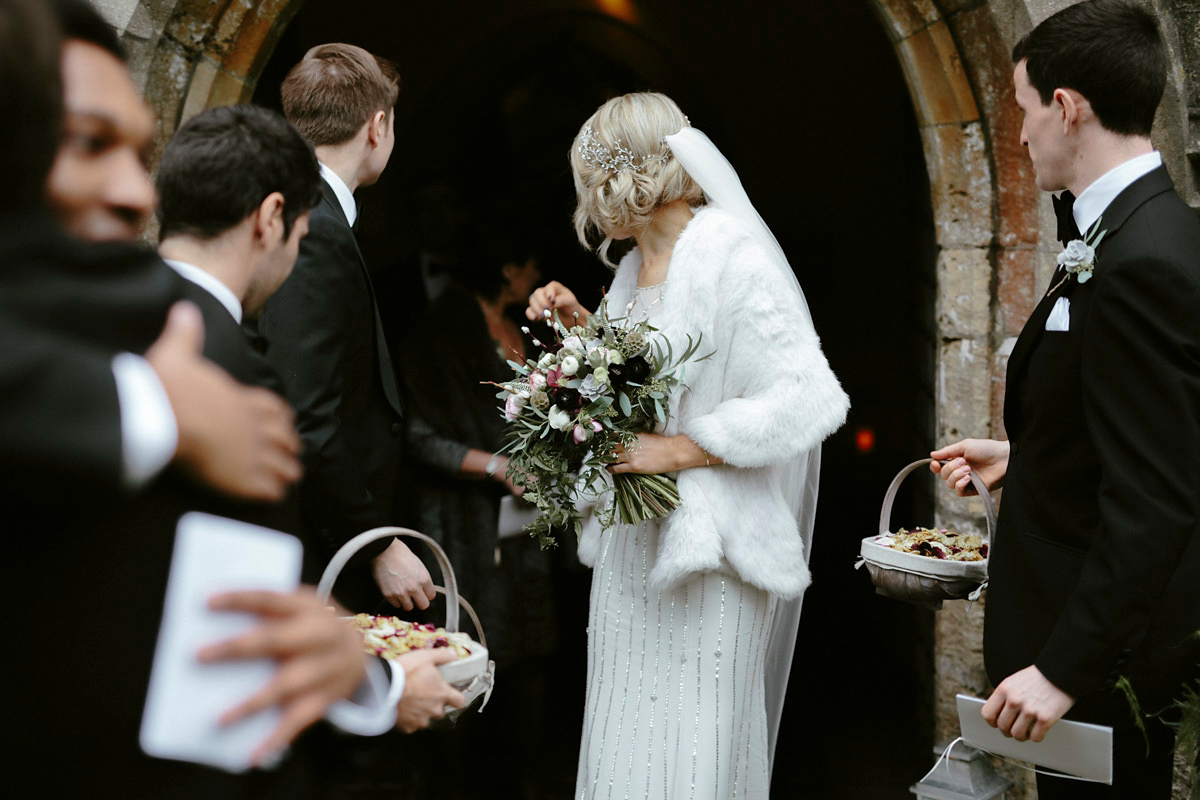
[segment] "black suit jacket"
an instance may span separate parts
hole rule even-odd
[[[341,544],[366,529],[397,522],[394,499],[404,440],[402,407],[369,276],[355,237],[331,187],[322,181],[322,199],[310,214],[308,235],[302,240],[294,271],[264,308],[256,328],[265,343],[265,355],[281,376],[286,396],[296,411],[297,426],[304,443],[304,476],[300,492],[306,527],[306,579],[315,581],[321,568]],[[369,574],[348,572],[335,589],[336,596],[353,609],[364,610],[382,597]],[[382,542],[363,556],[380,552],[387,544]]]
[[[35,217],[0,226],[0,529],[9,550],[8,593],[18,619],[6,647],[5,721],[18,738],[9,758],[38,779],[38,794],[49,797],[103,794],[143,797],[201,798],[274,797],[290,793],[297,784],[280,781],[276,773],[233,776],[193,765],[148,758],[138,748],[138,732],[163,600],[176,520],[190,506],[181,476],[179,493],[162,489],[164,478],[136,495],[121,487],[121,420],[111,362],[117,352],[142,353],[160,333],[171,304],[184,296],[184,281],[143,247],[81,245],[64,238],[46,218]]]
[[[250,336],[217,298],[202,286],[180,276],[182,297],[195,304],[200,311],[204,324],[203,356],[222,368],[242,385],[262,387],[282,395],[281,383],[277,374],[266,359],[253,345]],[[169,469],[155,484],[155,491],[172,492],[180,504],[188,508],[239,520],[298,535],[303,531],[297,490],[294,486],[285,500],[279,503],[264,503],[233,499],[198,486],[190,479]]]
[[[1107,232],[1098,249],[1093,278],[1082,285],[1074,277],[1041,301],[1019,337],[1009,361],[1004,420],[1012,448],[991,566],[985,625],[985,662],[993,683],[1032,663],[1058,687],[1077,698],[1099,694],[1121,673],[1133,678],[1147,708],[1157,708],[1178,689],[1180,679],[1197,673],[1197,647],[1186,637],[1200,625],[1200,219],[1177,197],[1166,171],[1160,167],[1125,189],[1102,215],[1100,228]],[[1070,329],[1062,332],[1043,329],[1058,296],[1070,299]]]

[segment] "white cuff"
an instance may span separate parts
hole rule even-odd
[[[341,700],[332,705],[326,713],[326,720],[346,732],[363,736],[377,736],[395,727],[398,702],[402,696],[405,684],[405,673],[403,667],[394,661],[386,661],[391,670],[390,687],[386,675],[377,659],[370,658],[366,666],[367,678],[359,688],[352,700]]]
[[[152,479],[173,457],[178,443],[178,433],[176,421],[169,399],[156,372],[144,358],[130,353],[120,353],[113,357],[112,366],[119,401],[122,444],[123,478],[125,485],[132,489],[140,488]]]

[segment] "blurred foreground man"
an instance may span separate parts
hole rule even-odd
[[[13,597],[25,607],[26,623],[8,649],[18,669],[6,684],[6,718],[18,735],[17,759],[23,774],[34,776],[40,796],[80,796],[103,793],[142,797],[268,797],[279,783],[268,772],[236,777],[197,767],[146,758],[137,749],[138,730],[179,505],[177,499],[148,485],[168,460],[201,492],[221,492],[260,502],[276,501],[299,475],[296,438],[287,406],[270,392],[242,387],[199,355],[202,326],[194,306],[179,306],[166,318],[183,282],[143,247],[81,244],[62,235],[44,210],[43,195],[62,120],[59,59],[69,60],[43,2],[32,0],[0,0],[0,98],[22,124],[0,131],[10,190],[0,202],[0,331],[8,344],[0,358],[0,522],[13,551]],[[279,665],[272,682],[233,713],[279,705],[281,723],[255,754],[260,763],[272,762],[296,734],[362,683],[364,663],[357,641],[307,591],[284,594],[249,592],[216,599],[214,608],[258,614],[263,621],[244,636],[203,653],[204,659],[271,658]],[[98,127],[78,140],[83,155],[122,155],[122,118],[95,107],[83,111]],[[102,238],[122,238],[134,225],[120,230],[89,227]]]

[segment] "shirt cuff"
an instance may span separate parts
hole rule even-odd
[[[128,489],[140,488],[161,471],[174,455],[178,441],[177,424],[169,399],[156,372],[144,358],[130,353],[119,353],[112,359],[112,369],[116,385],[120,413],[122,448],[123,482]]]
[[[394,661],[385,661],[391,671],[390,687],[387,675],[379,659],[371,658],[366,665],[366,678],[352,699],[336,701],[326,712],[326,719],[345,732],[365,736],[377,736],[395,727],[397,714],[397,706],[403,694],[405,683],[405,673],[403,667]]]

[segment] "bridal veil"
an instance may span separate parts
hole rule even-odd
[[[801,287],[781,247],[750,201],[734,168],[707,136],[696,128],[686,126],[677,133],[664,137],[664,141],[680,164],[703,191],[709,204],[737,218],[750,228],[774,263],[787,277],[797,296],[802,314],[794,324],[812,328],[811,316]],[[765,671],[766,708],[768,727],[768,759],[772,766],[796,638],[803,595],[791,600],[776,599],[776,610],[766,652]],[[820,444],[784,465],[783,488],[795,516],[804,547],[805,559],[810,558],[820,470]]]

